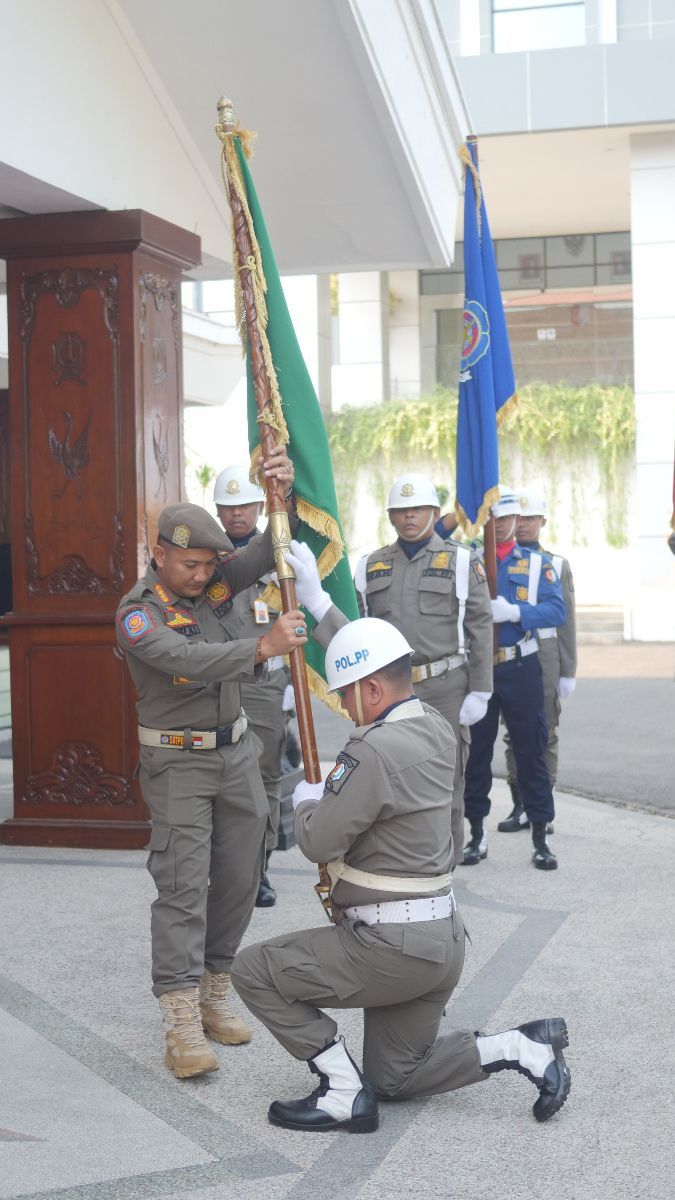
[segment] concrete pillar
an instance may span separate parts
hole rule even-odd
[[[413,270],[389,272],[389,348],[390,390],[392,399],[418,397],[421,393],[420,373],[421,349],[419,288],[418,272]]]
[[[387,273],[373,272],[342,273],[339,277],[339,364],[333,368],[333,407],[335,411],[347,405],[359,407],[389,399],[389,302]]]
[[[672,555],[666,544],[672,508],[673,452],[675,437],[675,376],[673,372],[673,349],[675,332],[675,133],[638,134],[631,137],[631,227],[634,317],[634,363],[637,428],[636,463],[636,527],[632,594],[626,624],[626,635],[637,640],[656,641],[675,639],[675,574]]]

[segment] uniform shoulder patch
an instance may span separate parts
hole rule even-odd
[[[358,761],[345,752],[340,752],[337,757],[336,763],[328,775],[325,782],[325,787],[334,794],[338,794],[344,784],[349,777],[359,765]]]
[[[156,625],[149,611],[143,608],[133,608],[119,614],[118,620],[125,638],[132,644],[138,641],[154,629]]]
[[[544,575],[548,582],[553,583],[558,582],[558,576],[553,566],[549,565],[544,571]]]
[[[486,574],[484,566],[480,559],[476,559],[472,564],[472,567],[475,577],[479,583],[486,583]]]

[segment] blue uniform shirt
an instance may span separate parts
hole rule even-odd
[[[497,562],[497,592],[511,603],[519,605],[521,616],[519,622],[502,622],[499,626],[499,646],[504,647],[513,646],[528,632],[540,628],[563,626],[566,619],[566,610],[559,578],[551,562],[543,554],[537,593],[537,602],[534,606],[527,602],[530,566],[531,550],[516,544],[504,560]]]

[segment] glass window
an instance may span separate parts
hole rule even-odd
[[[546,267],[569,267],[583,264],[587,265],[593,263],[594,254],[593,237],[589,235],[572,235],[560,237],[550,237],[546,239]]]
[[[505,0],[493,0],[493,49],[497,53],[569,47],[585,44],[585,8],[583,0],[560,0],[556,3],[534,3],[530,0],[521,0],[521,4],[506,4]]]
[[[464,277],[463,272],[423,271],[421,275],[421,295],[441,295],[463,293],[464,285]]]
[[[500,269],[519,269],[527,276],[527,272],[539,273],[544,265],[544,238],[523,238],[502,240],[496,241],[496,250],[497,264]]]
[[[596,262],[605,264],[614,262],[617,254],[627,255],[629,263],[631,250],[630,245],[630,234],[623,233],[597,234],[595,238],[596,246]]]
[[[546,288],[564,288],[584,286],[593,286],[595,281],[593,265],[579,265],[574,267],[560,267],[548,268],[546,272]]]

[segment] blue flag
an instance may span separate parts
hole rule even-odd
[[[465,294],[463,320],[464,332],[459,383],[457,446],[457,517],[469,534],[476,534],[489,515],[489,507],[498,497],[499,473],[497,423],[510,401],[515,401],[515,381],[494,252],[480,180],[474,142],[469,142],[459,151],[465,165],[464,239]]]

